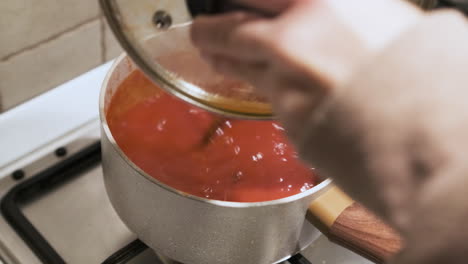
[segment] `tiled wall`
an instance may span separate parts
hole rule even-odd
[[[0,112],[27,100],[75,77],[117,56],[122,51],[116,42],[101,16],[97,0],[0,0]]]

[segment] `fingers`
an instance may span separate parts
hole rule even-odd
[[[294,143],[302,143],[304,136],[307,136],[307,131],[306,127],[310,120],[311,116],[320,105],[328,90],[320,82],[302,81],[292,76],[285,76],[283,75],[281,79],[276,80],[276,82],[271,84],[269,88],[271,88],[271,98],[274,109],[287,131],[288,136],[292,139]]]
[[[218,56],[202,55],[213,67],[217,71],[223,74],[234,77],[234,78],[246,81],[253,85],[261,90],[264,88],[264,76],[266,76],[268,69],[268,65],[266,62],[248,63],[242,62],[238,60],[229,58],[224,56]]]
[[[234,59],[241,60],[255,61],[260,59],[263,55],[264,51],[261,40],[263,35],[267,34],[268,29],[268,25],[264,22],[262,18],[246,13],[238,12],[212,17],[200,17],[195,20],[192,26],[191,33],[192,40],[196,47],[200,49],[202,53],[230,57]]]

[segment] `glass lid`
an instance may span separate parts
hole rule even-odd
[[[192,45],[190,37],[190,29],[192,18],[191,13],[213,13],[242,8],[235,1],[229,0],[100,0],[104,14],[112,30],[127,53],[144,73],[163,89],[188,102],[210,111],[233,117],[257,119],[272,119],[272,109],[266,98],[256,94],[252,86],[245,82],[229,78],[218,73],[202,60],[196,48]],[[426,9],[434,8],[438,0],[408,0]]]
[[[202,60],[197,50],[192,44],[190,38],[190,27],[192,19],[185,0],[101,0],[101,5],[105,15],[115,35],[128,54],[145,74],[163,89],[184,100],[210,111],[233,117],[260,119],[270,119],[272,115],[271,107],[265,98],[255,93],[253,87],[245,82],[227,77],[218,73]]]

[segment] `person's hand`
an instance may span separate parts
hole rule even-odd
[[[468,209],[465,187],[468,183],[466,159],[467,140],[466,91],[468,59],[468,30],[467,22],[453,14],[438,15],[420,25],[420,12],[399,0],[242,0],[244,3],[278,13],[279,17],[268,19],[240,13],[198,18],[193,25],[192,38],[202,54],[217,70],[248,81],[271,98],[275,110],[303,158],[319,169],[320,173],[331,178],[355,199],[370,208],[402,233],[407,245],[392,263],[399,264],[464,264],[468,256],[465,243],[468,239],[468,232],[465,227]]]
[[[249,81],[261,92],[270,97],[276,114],[285,127],[288,135],[300,153],[301,157],[318,169],[322,175],[332,178],[346,191],[356,199],[372,209],[385,219],[395,224],[391,216],[387,213],[389,205],[380,199],[376,199],[376,192],[383,186],[372,186],[375,180],[364,174],[349,177],[346,171],[352,165],[366,166],[362,163],[344,164],[345,160],[354,160],[348,157],[365,158],[349,148],[343,150],[339,143],[343,141],[344,136],[339,133],[344,122],[340,120],[327,132],[334,137],[329,141],[316,128],[316,124],[326,103],[342,92],[349,79],[396,37],[418,20],[421,15],[417,9],[406,3],[395,0],[279,0],[272,1],[254,0],[242,0],[243,3],[260,9],[268,7],[268,11],[278,13],[277,17],[273,19],[259,17],[253,14],[235,13],[211,17],[201,17],[196,19],[192,28],[192,38],[202,55],[217,70],[229,75]],[[368,182],[369,191],[361,192],[363,180]],[[356,102],[360,105],[368,102]],[[335,167],[343,169],[337,172]],[[361,173],[364,168],[357,168]],[[364,126],[361,131],[366,132]]]
[[[426,131],[434,131],[444,126],[442,118],[438,126],[434,118],[418,126],[414,125],[414,108],[421,107],[413,103],[431,87],[415,86],[410,94],[407,88],[389,82],[387,89],[380,87],[372,91],[346,85],[357,71],[422,16],[419,12],[402,2],[394,0],[281,0],[270,1],[254,0],[242,0],[244,3],[278,13],[275,19],[262,18],[252,14],[238,13],[198,18],[193,25],[192,38],[204,57],[219,71],[248,81],[271,98],[275,110],[304,159],[311,163],[327,176],[333,177],[338,184],[356,199],[372,209],[404,234],[409,246],[396,258],[394,263],[442,263],[450,257],[459,260],[446,263],[464,263],[459,261],[464,252],[462,247],[455,247],[444,241],[453,238],[462,243],[466,235],[446,224],[437,212],[444,213],[458,228],[464,218],[465,207],[456,202],[462,199],[463,179],[443,182],[435,176],[441,146],[447,146],[446,139],[427,135]],[[389,98],[398,98],[398,94],[406,94],[405,104],[393,105]],[[341,102],[334,104],[332,109],[326,109],[327,101],[340,97]],[[325,122],[316,125],[323,111],[328,111]],[[442,109],[425,109],[428,115]],[[453,134],[451,128],[446,128],[447,134]],[[441,97],[434,97],[432,101],[437,102]],[[343,91],[343,89],[356,89],[356,91]],[[433,228],[435,233],[425,232]],[[445,206],[447,201],[451,203],[450,207]]]
[[[271,99],[275,112],[286,127],[290,137],[297,146],[301,146],[307,136],[304,126],[316,107],[330,94],[335,93],[358,68],[396,36],[403,31],[418,18],[419,13],[408,5],[392,0],[356,0],[352,1],[332,0],[241,0],[244,4],[279,14],[274,20],[240,12],[213,17],[202,17],[195,20],[192,30],[192,37],[195,44],[200,50],[202,55],[220,72],[248,81]],[[400,15],[396,20],[394,16],[385,16],[397,9]]]

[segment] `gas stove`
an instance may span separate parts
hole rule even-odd
[[[0,264],[70,263],[103,264],[162,264],[175,263],[157,254],[140,241],[121,221],[113,209],[106,195],[102,176],[98,111],[98,97],[101,84],[111,63],[111,61],[75,79],[0,115]],[[322,237],[304,251],[283,263],[298,264],[366,264],[370,263],[357,255],[332,244]]]

